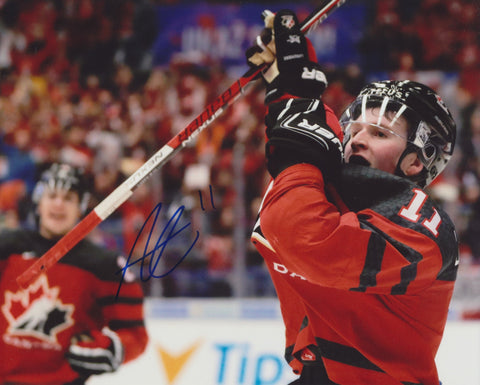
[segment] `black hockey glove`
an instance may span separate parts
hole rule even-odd
[[[101,332],[96,330],[78,335],[73,338],[66,356],[71,367],[83,377],[116,371],[120,366],[124,358],[124,349],[119,337],[115,332],[107,328],[103,328]]]
[[[343,161],[343,149],[341,139],[342,135],[340,126],[334,127],[335,131],[327,124],[326,112],[323,103],[317,99],[298,99],[285,100],[272,104],[265,120],[267,127],[266,133],[268,138],[266,146],[267,168],[273,179],[286,168],[299,163],[309,163],[319,168],[327,181],[335,178]]]
[[[327,81],[325,76],[316,60],[316,56],[311,44],[301,31],[296,14],[289,10],[283,10],[274,15],[269,11],[264,11],[265,28],[252,47],[247,49],[246,54],[248,64],[252,67],[256,67],[265,64],[270,65],[262,74],[266,84],[266,92],[265,103],[269,104],[286,95],[291,97],[320,98],[327,85]]]

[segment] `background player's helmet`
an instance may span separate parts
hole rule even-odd
[[[349,127],[352,122],[361,120],[365,110],[371,108],[379,108],[379,120],[388,113],[388,120],[392,122],[402,116],[406,118],[410,125],[406,148],[397,165],[397,173],[403,174],[398,166],[406,154],[416,151],[424,166],[423,171],[412,179],[423,187],[431,183],[434,178],[443,171],[452,155],[454,148],[456,136],[456,125],[450,112],[440,97],[430,88],[418,82],[404,80],[406,81],[384,81],[374,82],[364,87],[357,98],[346,110],[340,118],[340,123],[345,132],[345,144],[349,139]]]
[[[81,211],[84,213],[87,208],[90,195],[88,189],[88,184],[83,172],[79,169],[67,164],[59,164],[55,163],[42,173],[40,179],[36,184],[33,191],[32,198],[33,203],[37,205],[46,188],[53,189],[59,189],[77,192],[79,197]]]

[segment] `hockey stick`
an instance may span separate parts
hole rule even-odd
[[[166,163],[180,150],[190,142],[206,127],[212,122],[243,93],[246,86],[260,74],[264,67],[250,69],[215,100],[183,130],[175,136],[149,159],[135,172],[102,201],[83,219],[71,230],[60,239],[57,243],[20,275],[17,278],[17,282],[21,287],[26,288],[37,279],[40,274],[46,271],[57,262],[81,240],[112,213],[131,196],[136,188],[149,177],[152,172]],[[319,23],[326,19],[335,9],[343,4],[347,0],[324,0],[321,5],[312,12],[301,24],[301,32],[306,33]]]

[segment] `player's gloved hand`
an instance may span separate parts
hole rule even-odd
[[[325,76],[316,60],[316,55],[310,42],[301,32],[299,23],[295,13],[289,10],[283,10],[274,15],[269,11],[264,11],[265,28],[252,47],[247,49],[246,54],[248,64],[254,68],[267,63],[268,67],[262,74],[266,84],[266,94],[265,103],[270,104],[283,96],[290,97],[320,98],[327,85],[327,81]]]
[[[326,110],[322,102],[317,99],[294,98],[280,101],[271,105],[265,120],[267,127],[266,133],[268,138],[266,146],[267,168],[273,179],[286,168],[299,163],[309,163],[319,168],[326,180],[332,180],[336,176],[343,161],[342,131],[337,119],[331,110]]]
[[[72,342],[66,355],[68,361],[73,370],[85,377],[109,372],[113,372],[117,370],[123,361],[124,357],[124,349],[119,337],[115,332],[105,327],[100,331],[94,330],[87,333],[83,333],[72,338]]]
[[[275,14],[268,10],[264,10],[262,13],[262,17],[264,21],[265,28],[261,32],[256,38],[255,43],[247,49],[246,54],[247,62],[250,67],[256,68],[265,64],[267,68],[263,70],[262,75],[267,84],[272,82],[277,75],[278,77],[278,69],[276,65],[272,68],[272,64],[276,61],[276,49],[273,34],[273,25]]]

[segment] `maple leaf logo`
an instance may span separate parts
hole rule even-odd
[[[9,324],[7,331],[10,335],[26,337],[32,337],[51,344],[58,345],[57,334],[61,331],[74,324],[71,316],[75,307],[71,304],[63,304],[58,297],[59,293],[59,287],[54,287],[50,288],[46,276],[42,275],[38,280],[27,289],[14,293],[10,291],[5,291],[5,299],[2,307],[2,311]]]

